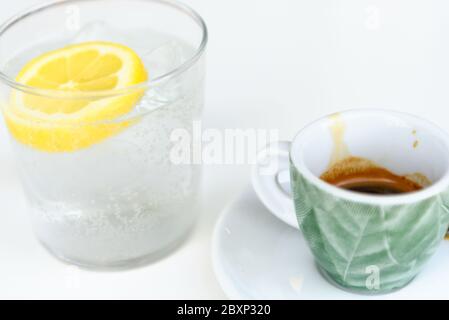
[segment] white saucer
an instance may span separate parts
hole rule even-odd
[[[316,267],[312,256],[300,232],[282,222],[271,214],[260,202],[252,189],[248,187],[238,198],[235,202],[225,209],[216,225],[214,232],[212,255],[215,274],[222,288],[229,298],[234,299],[449,299],[449,241],[444,242],[422,272],[406,287],[388,295],[367,296],[350,293],[337,288],[329,283],[321,276]]]

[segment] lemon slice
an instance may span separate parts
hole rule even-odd
[[[42,151],[51,152],[70,152],[91,146],[121,131],[130,125],[132,121],[113,121],[130,112],[143,94],[143,89],[116,96],[104,98],[94,97],[88,93],[124,88],[135,85],[147,80],[147,73],[139,56],[131,49],[123,45],[107,42],[87,42],[69,46],[43,54],[27,63],[16,77],[16,82],[41,89],[54,90],[58,95],[35,94],[14,90],[8,105],[3,108],[7,126],[13,137],[22,143]]]

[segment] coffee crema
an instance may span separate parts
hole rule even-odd
[[[424,175],[417,173],[410,175],[403,176],[397,175],[369,160],[357,157],[350,156],[331,165],[329,169],[320,176],[321,179],[331,184],[341,188],[357,192],[382,195],[397,194],[413,192],[420,190],[431,183]]]

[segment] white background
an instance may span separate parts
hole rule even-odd
[[[447,26],[444,16],[448,12],[449,4],[442,0],[222,0],[185,0],[203,16],[209,26],[210,40],[208,50],[206,101],[204,124],[205,128],[254,128],[279,129],[281,139],[291,139],[296,131],[315,118],[336,110],[365,106],[381,106],[411,112],[428,118],[448,129],[448,65]],[[121,272],[90,272],[67,266],[52,258],[35,240],[27,217],[23,195],[16,175],[7,133],[2,122],[0,133],[0,298],[71,298],[216,299],[225,297],[214,276],[211,261],[211,238],[214,225],[222,209],[240,193],[249,182],[249,169],[248,165],[206,166],[202,213],[194,231],[186,243],[171,255],[158,262],[140,269]],[[0,1],[0,22],[27,6],[40,2],[33,0]]]

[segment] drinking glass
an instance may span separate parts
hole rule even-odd
[[[207,29],[201,17],[189,7],[172,0],[66,0],[50,2],[30,9],[13,17],[0,27],[0,99],[5,121],[11,134],[12,146],[25,193],[34,230],[40,242],[57,257],[67,262],[88,267],[129,267],[156,259],[169,251],[182,241],[194,223],[198,211],[197,196],[200,184],[201,167],[190,162],[174,163],[171,155],[174,143],[172,133],[177,129],[189,135],[192,131],[194,121],[200,119],[203,105],[204,54],[207,42]],[[120,43],[131,48],[140,56],[148,73],[148,81],[128,88],[79,92],[38,88],[15,81],[16,76],[28,61],[48,51],[74,44],[93,41],[104,41]],[[25,99],[56,105],[90,102],[103,103],[135,100],[132,110],[117,117],[99,121],[91,120],[65,122],[50,120],[21,119],[26,122],[10,121],[9,112],[11,106],[24,103]]]

